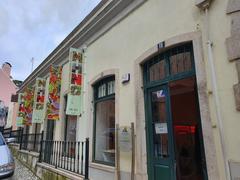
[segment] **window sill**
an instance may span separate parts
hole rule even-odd
[[[91,164],[90,162],[90,167],[96,169],[105,171],[114,173],[116,168],[115,167],[102,164],[100,164],[92,162]]]

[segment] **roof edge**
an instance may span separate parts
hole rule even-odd
[[[88,41],[88,45],[92,43],[100,37],[130,13],[136,8],[138,7],[147,0],[102,0],[76,27],[72,31],[45,59],[24,81],[19,89],[17,93],[22,92],[28,84],[35,84],[34,79],[38,76],[42,76],[46,73],[46,69],[52,64],[60,64],[58,63],[64,60],[62,59],[68,55],[67,50],[71,47],[78,47],[82,46]],[[120,16],[117,15],[121,14],[125,9],[127,9],[126,13],[124,13]],[[113,19],[118,16],[115,21]],[[106,27],[107,23],[110,26]],[[93,32],[89,33],[90,29]],[[131,6],[132,4],[131,8],[126,8]]]

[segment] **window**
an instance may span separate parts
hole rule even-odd
[[[73,115],[68,115],[65,113],[65,125],[64,140],[66,141],[75,142],[76,140],[76,136],[77,120],[77,116]],[[66,112],[67,104],[67,95],[64,96],[65,103],[65,107],[64,111],[64,113],[65,111]]]
[[[65,120],[64,135],[64,141],[69,142],[76,142],[76,138],[77,120],[77,116],[73,115],[68,115],[65,113]],[[72,157],[74,156],[76,152],[76,148],[75,146],[71,146],[69,147],[65,144],[63,148],[63,154],[68,157]],[[64,113],[65,111],[66,113],[67,104],[67,95],[65,95],[64,97],[65,105]]]
[[[190,71],[192,68],[191,56],[190,52],[183,52],[181,53],[180,53],[170,56],[170,69],[171,69],[170,71],[172,75],[176,75],[176,74]]]
[[[166,64],[164,60],[160,60],[160,61],[154,64],[149,67],[149,73],[150,81],[154,81],[164,79],[166,76],[165,68]]]
[[[145,71],[147,76],[145,77],[146,83],[151,84],[153,84],[157,82],[161,83],[165,81],[184,76],[187,74],[194,74],[195,69],[194,68],[194,61],[193,54],[192,43],[186,43],[188,44],[178,46],[156,55],[144,64]]]
[[[94,115],[94,147],[93,160],[96,162],[110,165],[114,165],[115,163],[115,81],[114,77],[109,77],[97,83],[94,87],[94,108],[95,106]]]

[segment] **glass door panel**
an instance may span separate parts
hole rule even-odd
[[[169,180],[174,179],[174,168],[172,165],[173,161],[173,147],[171,138],[170,133],[171,135],[171,125],[169,115],[169,111],[168,106],[169,108],[168,91],[167,86],[161,86],[149,90],[149,100],[150,105],[149,107],[150,117],[149,121],[150,145],[151,153],[150,151],[151,167],[151,175],[150,179],[154,180],[158,180],[160,178]]]
[[[153,139],[154,145],[154,156],[157,158],[165,158],[169,156],[168,147],[168,129],[167,120],[166,95],[166,91],[163,89],[159,90],[158,90],[151,93],[152,101],[152,119],[154,135],[154,141]]]

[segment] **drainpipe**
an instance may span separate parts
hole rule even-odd
[[[84,44],[81,48],[83,57],[82,60],[82,87],[83,85],[82,91],[82,95],[83,93],[81,101],[82,111],[80,116],[83,121],[87,119],[87,108],[84,106],[86,105],[85,100],[87,99],[86,96],[86,92],[88,87],[86,86],[88,86],[87,75],[87,68],[86,70],[87,64],[87,48],[88,48],[86,44]],[[86,137],[84,138],[88,138],[89,137],[89,133],[86,129],[85,131],[85,135]],[[86,124],[87,126],[87,122],[86,120]]]
[[[220,142],[222,150],[222,155],[224,160],[225,170],[226,179],[229,180],[230,180],[230,175],[228,161],[226,157],[226,148],[225,139],[223,133],[223,118],[221,112],[221,107],[219,98],[217,82],[216,73],[213,56],[212,42],[210,39],[209,17],[208,12],[210,3],[208,3],[208,5],[204,7],[205,13],[205,21],[206,35],[207,43],[206,41],[208,53],[208,62],[210,66],[211,80],[212,82],[213,94],[215,106],[217,119],[217,123],[219,128],[220,140]]]
[[[83,89],[82,104],[82,114],[85,114],[86,117],[86,109],[84,105],[85,98],[84,96],[86,95],[87,87],[88,83],[87,85],[87,74],[86,76],[87,72],[86,74],[87,60],[86,61],[87,57],[87,46],[85,43],[82,48],[83,55],[83,57],[84,55],[82,64],[83,68],[82,66],[83,72],[82,71],[83,75]]]

